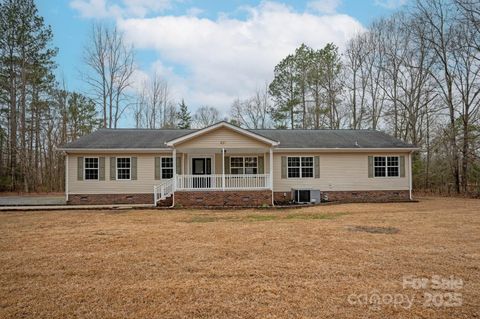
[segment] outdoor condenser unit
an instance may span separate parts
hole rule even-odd
[[[321,199],[320,190],[306,189],[292,189],[292,197],[295,203],[320,203]]]

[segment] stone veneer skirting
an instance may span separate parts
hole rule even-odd
[[[100,205],[123,204],[153,204],[154,198],[153,193],[146,193],[142,194],[69,194],[69,199],[67,204],[74,205]],[[158,203],[158,206],[170,206],[172,203],[172,197],[170,197]]]
[[[381,202],[404,201],[409,201],[409,190],[385,190],[381,191],[377,190],[373,190],[371,191],[329,191],[321,192],[322,202],[324,198],[328,198],[328,202]],[[274,199],[276,204],[288,203],[292,200],[291,196],[291,192],[287,191],[288,192],[274,192]]]
[[[253,190],[251,191],[175,191],[175,206],[190,207],[257,207],[266,205],[271,206],[272,204],[272,190]]]

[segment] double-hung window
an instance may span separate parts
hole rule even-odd
[[[257,174],[258,172],[258,157],[231,157],[230,160],[230,173],[233,174]]]
[[[306,157],[288,157],[287,164],[288,178],[314,178],[314,158],[310,156]]]
[[[97,157],[88,157],[84,158],[84,172],[85,180],[98,180],[99,178],[99,158]]]
[[[173,178],[173,158],[171,157],[162,157],[161,160],[161,178],[164,179],[169,179]]]
[[[117,180],[130,180],[131,178],[131,158],[129,157],[119,157],[116,159],[117,163]]]
[[[399,156],[374,156],[374,177],[399,177],[400,170],[399,167]]]

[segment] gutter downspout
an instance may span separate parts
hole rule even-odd
[[[409,154],[409,199],[412,200],[413,200],[412,193],[412,155],[413,151],[412,150]]]
[[[274,199],[273,182],[273,149],[274,148],[270,147],[269,154],[269,171],[270,173],[269,180],[272,196],[272,207],[275,206],[274,203]]]
[[[173,181],[172,200],[172,204],[170,207],[170,208],[174,208],[175,204],[175,195],[177,183],[176,166],[177,165],[176,160],[176,150],[174,146],[172,153],[173,169]]]
[[[69,193],[68,184],[69,186],[68,174],[69,162],[68,153],[65,153],[65,198],[67,205],[68,203],[69,197]]]

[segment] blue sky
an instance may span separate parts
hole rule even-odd
[[[82,81],[80,75],[85,69],[82,60],[82,54],[92,22],[98,21],[117,25],[135,47],[138,70],[135,75],[132,91],[155,73],[168,81],[172,100],[184,99],[193,110],[202,105],[213,105],[225,113],[236,97],[244,98],[271,81],[274,67],[282,57],[291,52],[303,42],[315,48],[321,47],[331,41],[341,47],[355,34],[364,30],[376,18],[389,15],[406,4],[408,0],[338,0],[286,1],[240,1],[146,0],[37,0],[37,6],[46,23],[52,26],[54,34],[54,45],[60,49],[57,59],[59,79],[64,79],[68,88],[88,94],[88,89]]]

